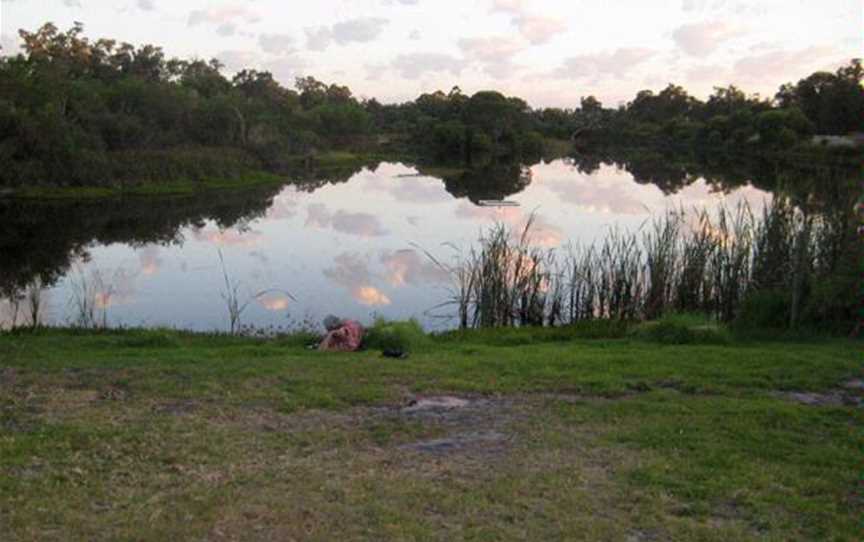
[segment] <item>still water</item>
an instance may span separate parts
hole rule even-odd
[[[448,276],[424,251],[447,264],[459,250],[467,250],[484,230],[497,221],[519,229],[535,214],[533,242],[543,247],[564,249],[568,243],[589,243],[614,228],[639,229],[653,216],[672,208],[713,208],[745,202],[758,209],[771,195],[748,184],[724,189],[697,176],[673,188],[637,179],[625,169],[606,163],[588,172],[565,159],[524,167],[506,167],[440,178],[400,163],[382,163],[334,178],[323,177],[275,188],[205,194],[199,197],[50,204],[0,203],[3,231],[0,235],[0,281],[7,289],[21,287],[39,275],[47,285],[42,300],[47,324],[72,324],[76,313],[75,294],[84,286],[97,289],[94,301],[111,326],[166,326],[197,330],[227,330],[228,314],[222,296],[226,289],[224,270],[244,300],[261,291],[270,291],[252,300],[242,315],[242,323],[260,328],[290,328],[307,321],[316,324],[329,313],[369,323],[376,315],[391,319],[417,318],[429,330],[453,326],[446,309],[431,310],[448,298]],[[9,321],[11,309],[8,300],[0,302],[0,323]],[[516,206],[488,207],[482,202],[502,198]]]

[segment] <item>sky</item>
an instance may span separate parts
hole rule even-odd
[[[7,54],[16,50],[18,28],[34,30],[49,20],[64,29],[80,20],[91,38],[107,37],[136,44],[161,45],[168,56],[220,59],[229,73],[247,67],[270,71],[285,85],[293,85],[294,77],[310,75],[326,82],[348,85],[357,96],[389,102],[412,100],[422,93],[459,86],[466,94],[489,88],[525,98],[533,107],[575,107],[581,96],[595,95],[609,107],[628,101],[641,89],[660,90],[669,83],[682,85],[692,94],[704,99],[715,86],[736,85],[749,92],[772,97],[782,83],[796,81],[819,69],[833,70],[855,57],[864,57],[864,0],[301,0],[0,0],[0,43]]]

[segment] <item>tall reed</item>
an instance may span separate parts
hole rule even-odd
[[[532,216],[524,229],[515,232],[500,222],[481,234],[478,244],[466,253],[458,252],[453,266],[442,265],[432,255],[426,254],[450,273],[452,280],[451,299],[440,306],[456,305],[460,328],[555,325],[593,319],[636,320],[657,318],[667,311],[702,312],[726,323],[735,318],[746,295],[759,290],[775,290],[787,293],[791,307],[790,325],[795,325],[800,318],[810,284],[822,276],[830,276],[840,255],[849,224],[835,217],[813,218],[782,198],[775,198],[757,217],[746,203],[733,208],[723,207],[712,213],[706,210],[674,210],[656,217],[636,232],[614,228],[590,245],[568,245],[564,251],[543,250],[531,243]]]

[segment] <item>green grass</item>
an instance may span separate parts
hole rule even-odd
[[[166,330],[90,333],[59,330],[0,334],[0,530],[3,540],[59,539],[128,540],[198,539],[541,540],[860,540],[861,529],[862,409],[849,406],[807,406],[787,400],[785,391],[832,392],[844,381],[861,376],[861,344],[842,340],[663,345],[617,329],[576,326],[558,331],[532,330],[482,331],[417,338],[409,325],[380,324],[409,341],[413,353],[408,360],[385,359],[376,348],[354,354],[330,354],[304,349],[304,338],[282,338],[265,341],[218,335],[197,335]],[[471,416],[411,417],[397,409],[412,395],[450,394],[487,401]],[[433,456],[404,448],[414,442],[485,431],[507,435],[506,443]]]
[[[286,184],[288,180],[280,176],[264,172],[253,172],[239,179],[212,179],[201,181],[175,181],[160,183],[136,183],[123,186],[107,187],[28,187],[17,189],[12,193],[10,197],[21,199],[60,200],[71,199],[94,199],[119,197],[188,196],[198,194],[204,191],[215,190],[238,189],[277,184]]]

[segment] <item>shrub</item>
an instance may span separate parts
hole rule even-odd
[[[378,319],[372,327],[368,329],[363,344],[368,348],[383,350],[400,350],[406,352],[413,351],[426,345],[430,340],[420,325],[416,320],[400,321],[393,322],[382,319]]]
[[[175,334],[163,331],[147,331],[145,332],[135,332],[127,336],[119,338],[118,346],[132,348],[175,348],[180,346],[180,342]]]
[[[634,330],[634,335],[643,340],[665,344],[679,345],[686,344],[723,344],[728,342],[728,335],[724,329],[713,324],[702,315],[683,313],[671,313],[656,321],[646,322]]]
[[[787,295],[777,290],[763,290],[750,293],[744,300],[732,327],[737,331],[744,332],[756,330],[767,330],[784,329],[788,326],[790,305]]]

